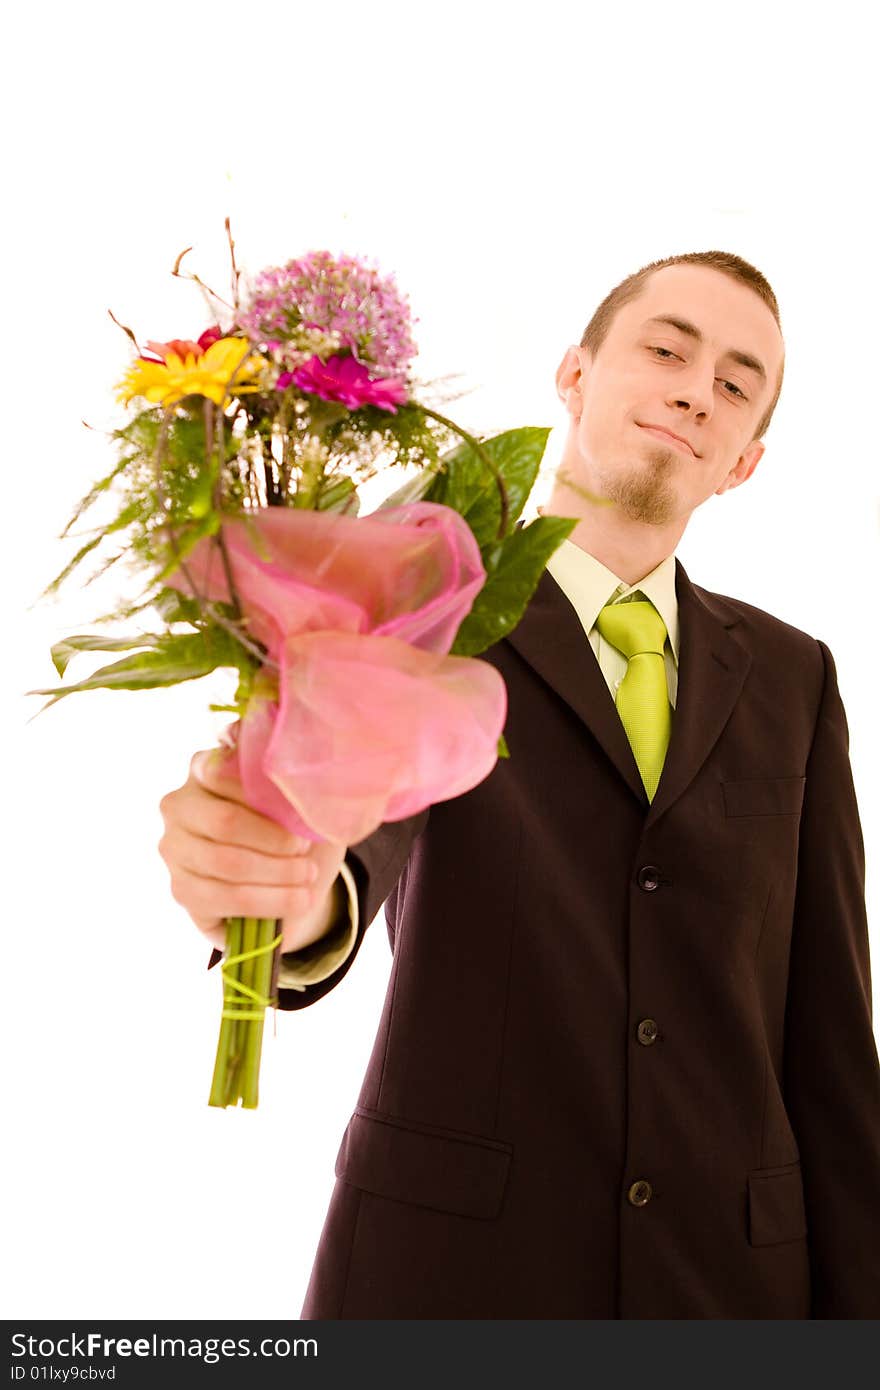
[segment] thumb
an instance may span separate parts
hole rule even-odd
[[[239,782],[237,752],[233,749],[219,747],[207,750],[201,750],[195,753],[190,763],[190,773],[204,786],[211,790],[231,781]]]

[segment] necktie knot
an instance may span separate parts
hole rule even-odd
[[[647,599],[605,605],[598,615],[597,626],[603,638],[629,658],[647,652],[663,654],[667,631],[665,623],[656,608]]]

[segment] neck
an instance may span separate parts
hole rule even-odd
[[[690,517],[659,525],[635,520],[627,516],[617,504],[605,505],[575,496],[565,485],[557,482],[547,502],[538,507],[539,514],[546,516],[577,517],[578,523],[567,539],[591,555],[628,585],[636,584],[674,551]]]

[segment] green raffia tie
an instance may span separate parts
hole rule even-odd
[[[616,704],[644,784],[649,801],[653,800],[663,767],[671,732],[671,711],[663,652],[667,630],[662,618],[652,603],[646,599],[606,604],[598,615],[597,626],[601,636],[628,658],[627,670],[617,690]]]
[[[224,1007],[220,1016],[224,1019],[262,1020],[266,1008],[277,1005],[277,997],[265,997],[235,977],[235,968],[245,961],[273,951],[282,938],[280,932],[271,942],[248,951],[228,957],[221,965],[221,971],[224,983]],[[243,1002],[237,995],[253,1001],[252,1008],[243,1007]]]

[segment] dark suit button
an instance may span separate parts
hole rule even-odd
[[[646,865],[639,870],[638,879],[639,886],[644,890],[649,892],[654,891],[660,884],[661,878],[660,869],[653,865]]]
[[[645,1045],[649,1045],[654,1042],[658,1035],[658,1027],[656,1021],[651,1018],[645,1018],[638,1024],[637,1035],[639,1042]]]
[[[635,1206],[643,1206],[650,1200],[652,1193],[651,1184],[645,1180],[639,1180],[632,1183],[628,1191],[628,1199],[631,1204]]]

